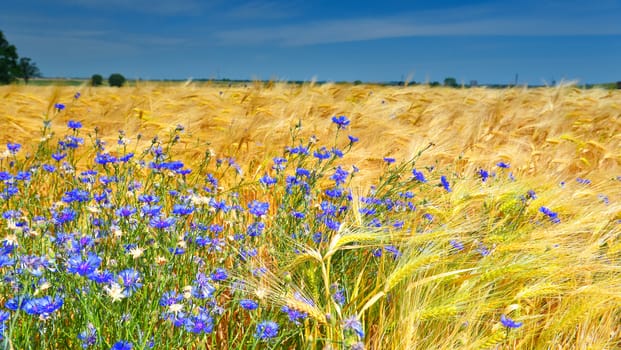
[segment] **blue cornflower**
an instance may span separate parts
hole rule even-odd
[[[153,204],[159,202],[159,198],[157,196],[153,195],[147,195],[143,194],[138,196],[138,200],[141,202],[149,204]]]
[[[112,346],[110,350],[132,350],[133,348],[133,343],[121,340],[119,341],[118,341]]]
[[[21,149],[21,144],[15,143],[9,143],[11,142],[7,143],[7,148],[10,153],[15,154]]]
[[[335,147],[334,146],[331,150],[332,154],[337,157],[340,158],[342,158],[344,155],[344,153],[339,149]]]
[[[89,280],[91,280],[99,284],[109,284],[113,282],[114,280],[114,276],[112,272],[108,270],[103,270],[105,271],[96,271],[93,273],[87,276]]]
[[[274,159],[273,157],[274,164],[272,167],[274,170],[279,171],[284,170],[286,165],[285,164],[287,161],[287,159],[280,157],[275,157]]]
[[[264,185],[264,186],[269,187],[277,183],[277,179],[269,176],[270,175],[265,174],[264,176],[260,178],[259,182]]]
[[[182,216],[189,215],[194,212],[195,207],[178,204],[174,204],[172,212],[173,214]]]
[[[345,129],[350,123],[350,122],[346,116],[338,116],[340,117],[333,116],[332,118],[332,122],[337,125],[337,129]]]
[[[546,215],[553,223],[560,223],[560,220],[557,213],[544,206],[543,206],[541,207],[540,207],[539,211]]]
[[[176,247],[174,248],[168,248],[169,252],[173,254],[174,255],[181,255],[185,253],[185,249],[180,247]]]
[[[211,275],[212,280],[215,281],[223,281],[227,279],[228,275],[227,271],[225,269],[221,268],[216,268],[216,269]]]
[[[123,292],[125,296],[129,297],[138,289],[143,285],[140,282],[141,277],[138,271],[134,270],[133,268],[129,268],[122,271],[118,273],[118,278],[121,286],[125,288]]]
[[[76,92],[74,95],[74,99],[79,99],[81,95],[81,94],[80,92]]]
[[[128,153],[119,158],[120,161],[125,163],[129,161],[130,159],[134,157],[134,153],[130,152],[131,153]]]
[[[56,171],[56,167],[52,165],[47,164],[43,164],[42,167],[42,169],[48,172],[52,173]]]
[[[145,206],[141,207],[141,212],[146,216],[152,217],[160,215],[162,207],[163,206],[153,205],[143,205]]]
[[[364,331],[363,327],[361,323],[358,319],[356,315],[353,315],[343,320],[343,330],[348,331],[354,331],[360,338],[364,338]]]
[[[441,176],[441,183],[443,187],[444,187],[447,192],[452,192],[450,185],[446,177],[447,176],[443,176],[445,175]]]
[[[69,129],[77,130],[82,128],[82,123],[78,121],[70,120],[67,125]]]
[[[258,304],[256,301],[247,299],[242,299],[244,300],[240,300],[239,303],[241,307],[247,310],[254,310],[258,308]]]
[[[61,308],[64,302],[62,297],[58,296],[53,298],[49,296],[39,298],[29,299],[24,302],[22,307],[24,311],[28,314],[41,316],[44,318],[48,317],[53,313]]]
[[[527,191],[526,198],[529,199],[536,199],[537,197],[536,193],[535,191],[531,189],[532,190]]]
[[[0,255],[0,268],[8,266],[12,266],[15,264],[15,260],[7,255]]]
[[[510,165],[507,163],[500,161],[502,162],[497,163],[496,165],[501,168],[510,168]]]
[[[489,174],[486,170],[482,169],[481,168],[478,172],[478,173],[481,178],[482,182],[486,182],[489,176]]]
[[[322,148],[314,152],[313,155],[316,158],[320,161],[328,159],[331,157],[331,153],[330,152],[326,147],[322,147]]]
[[[509,328],[518,328],[522,326],[523,324],[523,322],[517,322],[507,317],[503,314],[500,319],[502,324],[506,327]]]
[[[415,170],[417,169],[413,169],[412,171],[414,179],[422,183],[426,183],[427,181],[424,176],[424,174],[420,171]]]
[[[7,185],[0,195],[0,197],[1,197],[6,200],[12,197],[18,193],[19,193],[19,189],[16,187],[11,185]]]
[[[349,174],[349,172],[343,169],[339,166],[335,169],[335,173],[329,179],[334,180],[337,186],[343,184],[344,184]]]
[[[330,218],[326,217],[323,221],[327,228],[331,229],[329,230],[337,231],[340,229],[341,223],[337,221]]]
[[[5,181],[5,182],[12,179],[14,177],[11,174],[5,171],[0,171],[0,181]]]
[[[65,109],[65,105],[61,103],[55,103],[54,107],[57,111],[61,111]]]
[[[183,295],[181,295],[175,291],[166,291],[168,292],[164,292],[164,293],[160,299],[159,304],[161,306],[169,306],[174,304],[179,303],[183,300]]]
[[[62,198],[62,201],[66,203],[79,202],[86,202],[90,200],[90,195],[88,191],[77,189],[72,189],[74,190],[67,191]]]
[[[296,147],[290,148],[292,147],[287,148],[290,154],[294,154],[307,155],[309,154],[309,148],[301,145]]]
[[[277,337],[278,333],[279,327],[277,323],[273,321],[263,321],[257,325],[256,331],[254,336],[258,339],[263,340],[268,340]]]
[[[108,153],[100,153],[96,155],[95,160],[96,163],[106,166],[105,165],[109,163],[115,164],[118,160],[117,158],[113,156]]]
[[[185,323],[185,327],[187,331],[198,334],[205,333],[211,333],[213,330],[213,320],[209,313],[206,309],[201,307],[198,314],[186,318]]]
[[[248,236],[253,237],[260,236],[265,228],[265,224],[261,222],[254,222],[248,226],[247,231]]]
[[[10,313],[6,311],[2,310],[0,310],[0,341],[4,338],[4,334],[6,327],[5,323],[8,319],[10,317]]]
[[[96,254],[92,252],[88,252],[86,259],[80,255],[75,255],[69,258],[67,262],[67,272],[77,274],[83,276],[87,276],[93,274],[97,270],[103,260]]]
[[[333,188],[325,190],[325,194],[329,197],[334,198],[340,198],[343,194],[343,189],[338,187],[334,188]]]
[[[345,292],[342,288],[338,288],[338,286],[335,286],[336,288],[335,292],[332,295],[333,300],[337,303],[337,304],[342,305],[345,303],[346,299]]]
[[[175,224],[175,220],[176,221],[174,217],[167,218],[159,217],[161,218],[157,218],[151,219],[149,223],[152,228],[161,229],[165,229],[170,227]]]
[[[93,324],[89,323],[86,329],[80,333],[79,333],[77,337],[82,343],[82,349],[86,349],[96,344],[97,338],[97,332]]]
[[[287,313],[290,321],[295,323],[297,325],[301,324],[300,323],[300,319],[302,320],[307,318],[308,314],[306,313],[287,306],[283,306],[280,311]]]
[[[21,211],[15,210],[8,210],[2,213],[2,217],[5,219],[11,219],[15,220],[21,218],[22,216],[22,215]]]
[[[359,138],[355,137],[351,135],[348,135],[348,137],[351,145],[352,144],[353,144],[359,141]]]
[[[310,178],[311,174],[310,171],[304,168],[297,168],[295,173],[296,177],[303,177]]]
[[[79,137],[72,136],[70,135],[71,136],[66,136],[65,141],[59,141],[59,145],[64,148],[68,148],[75,149],[77,148],[84,143],[84,139]]]
[[[590,185],[591,183],[591,181],[587,179],[578,177],[576,180],[578,183],[586,185]]]
[[[388,157],[384,157],[383,159],[387,164],[391,164],[395,162],[395,158]]]
[[[269,203],[267,202],[261,202],[254,200],[248,204],[249,213],[250,213],[258,217],[262,216],[266,214],[269,208]]]
[[[386,245],[384,248],[384,250],[392,254],[394,259],[396,259],[402,255],[402,254],[395,246],[391,245]]]
[[[216,290],[212,285],[210,279],[203,273],[197,273],[196,278],[192,283],[197,287],[192,289],[192,293],[194,297],[201,299],[211,298]]]
[[[115,211],[116,215],[120,217],[126,218],[131,216],[137,212],[137,209],[131,206],[123,206]]]
[[[450,240],[449,242],[453,248],[459,251],[463,250],[464,248],[464,244],[456,240]]]
[[[51,156],[54,160],[58,162],[66,157],[68,155],[65,153],[55,153],[51,155]]]
[[[24,171],[20,171],[14,176],[15,180],[22,181],[30,181],[32,176],[30,172]]]
[[[69,208],[64,208],[62,211],[53,213],[53,217],[55,225],[61,225],[68,222],[75,220],[77,216],[77,212],[73,210],[74,209],[67,207]]]

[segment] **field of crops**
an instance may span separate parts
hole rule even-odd
[[[462,89],[378,86],[257,84],[229,86],[144,83],[124,88],[0,86],[0,348],[9,349],[612,349],[621,348],[621,91],[581,90],[571,86],[535,89]]]

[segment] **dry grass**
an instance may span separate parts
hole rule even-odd
[[[236,87],[213,87],[208,85],[162,86],[146,84],[133,88],[81,87],[82,97],[73,103],[74,87],[38,87],[8,86],[0,87],[0,141],[24,142],[38,136],[45,111],[52,116],[54,103],[61,102],[71,106],[53,125],[62,131],[68,119],[83,120],[87,131],[92,131],[95,126],[112,142],[116,139],[118,130],[124,130],[129,135],[142,134],[144,143],[159,133],[161,137],[178,123],[187,128],[185,157],[192,158],[202,154],[205,142],[210,142],[216,153],[236,157],[239,163],[263,162],[268,155],[281,151],[289,142],[289,128],[302,121],[304,136],[315,135],[321,140],[330,136],[330,116],[345,114],[352,120],[351,134],[360,137],[360,146],[347,160],[363,169],[367,178],[375,175],[371,169],[381,170],[384,155],[406,160],[430,142],[436,146],[423,155],[419,163],[444,165],[456,163],[458,171],[466,172],[481,167],[488,167],[501,160],[512,163],[515,176],[541,177],[551,182],[588,175],[593,180],[605,179],[620,172],[621,93],[616,91],[580,90],[569,86],[556,88],[491,90],[481,88],[460,90],[417,86],[404,88],[365,86],[317,85],[292,86],[287,85]]]

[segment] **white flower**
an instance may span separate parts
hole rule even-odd
[[[123,292],[123,288],[118,284],[113,282],[110,287],[106,286],[103,288],[112,299],[113,302],[119,301],[124,298],[125,298],[125,296]]]
[[[135,259],[137,259],[142,256],[145,250],[144,248],[136,247],[133,248],[129,250],[129,254]]]

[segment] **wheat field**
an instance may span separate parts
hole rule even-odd
[[[195,83],[159,84],[146,82],[124,88],[0,86],[0,142],[21,143],[21,169],[38,166],[37,155],[56,152],[52,141],[67,133],[68,121],[81,121],[85,148],[72,156],[73,172],[85,171],[98,151],[90,145],[98,139],[106,142],[106,150],[117,157],[127,149],[143,155],[178,134],[168,153],[194,170],[187,178],[204,179],[203,159],[234,159],[238,174],[225,176],[224,168],[208,163],[214,174],[221,174],[219,186],[236,189],[237,194],[225,200],[242,204],[255,199],[269,204],[269,212],[255,219],[267,225],[262,241],[251,241],[258,254],[251,259],[252,268],[263,267],[268,271],[259,277],[244,272],[236,255],[244,246],[217,258],[189,251],[245,281],[240,291],[223,286],[214,301],[224,307],[209,335],[162,346],[183,348],[512,349],[621,349],[621,91],[597,89],[583,90],[569,84],[547,88],[471,89],[433,88],[425,86],[390,87],[366,85],[258,83],[228,86]],[[337,163],[344,169],[359,169],[343,187],[352,197],[348,213],[338,216],[341,226],[331,232],[319,223],[321,194],[332,188],[328,176],[307,181],[312,191],[291,199],[285,188],[263,191],[258,184],[264,173],[274,175],[273,158],[287,153],[289,163],[330,175]],[[75,320],[79,307],[69,306],[68,297],[55,322],[76,330],[38,335],[32,344],[27,338],[37,332],[36,321],[11,318],[14,348],[67,345],[70,349],[80,347],[76,337],[88,320]],[[154,309],[153,315],[132,322],[123,337],[132,338],[138,349],[149,343],[135,334],[149,330],[156,339],[187,339],[158,317],[157,302],[164,291],[144,273],[144,287],[137,293],[141,310]],[[277,342],[255,333],[256,320],[235,304],[240,297],[257,300],[263,313],[280,324]],[[292,157],[286,146],[307,145],[313,151],[324,145],[347,151],[342,158],[332,156],[329,168],[300,156]],[[121,310],[93,316],[101,324],[96,345],[106,349],[120,330],[105,325],[124,314]],[[40,182],[38,206],[52,206],[70,186],[55,188],[60,177]],[[165,281],[180,291],[194,276],[189,259],[173,269],[180,282]],[[306,226],[321,228],[326,240],[316,242],[286,236]],[[204,216],[230,230],[251,222],[241,216],[208,215]],[[18,209],[25,218],[40,213],[25,200],[1,202],[3,210]],[[19,232],[16,237],[24,254],[34,254],[38,245]],[[392,210],[388,204],[404,198],[406,191],[412,192],[412,209]],[[287,323],[285,306],[307,316],[301,321]],[[285,207],[302,211],[304,223],[292,222]],[[7,218],[0,231],[4,240],[15,234]],[[0,154],[2,169],[11,172],[11,153]],[[351,123],[335,130],[334,116],[345,116]],[[427,181],[413,181],[413,168],[423,172]],[[191,246],[180,238],[159,245]],[[119,198],[112,210],[135,202]],[[501,316],[522,323],[512,328]],[[0,297],[0,307],[10,299],[9,294]],[[162,187],[174,184],[162,176]],[[346,134],[360,139],[354,145]],[[338,289],[346,301],[334,296]],[[60,232],[54,225],[49,235]]]

